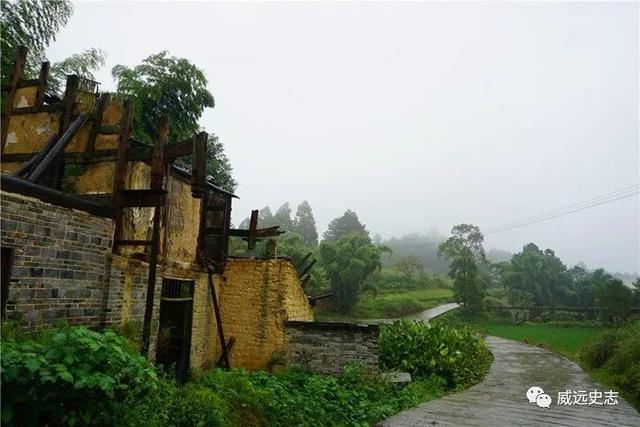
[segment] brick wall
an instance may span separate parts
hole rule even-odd
[[[81,323],[93,326],[100,325],[105,301],[105,279],[108,275],[113,231],[113,220],[93,216],[87,213],[44,203],[39,200],[1,191],[0,198],[2,209],[0,216],[1,222],[0,245],[15,248],[7,305],[7,318],[22,318],[29,324],[51,324],[65,317],[71,323]]]
[[[379,329],[378,325],[363,325],[333,322],[319,322],[287,321],[286,326],[287,348],[287,360],[289,364],[301,365],[321,374],[337,374],[341,372],[343,366],[349,362],[356,362],[374,368],[378,367],[378,349]]]

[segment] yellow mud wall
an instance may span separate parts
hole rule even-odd
[[[165,220],[163,224],[163,255],[169,259],[186,262],[191,262],[195,261],[199,226],[201,199],[193,198],[191,192],[191,185],[183,182],[168,174],[166,188],[168,192],[165,216]]]
[[[115,162],[101,162],[99,163],[91,164],[86,166],[81,174],[76,177],[75,184],[75,193],[80,194],[111,194],[113,190],[113,184],[115,168]]]
[[[285,351],[285,320],[313,320],[313,314],[310,306],[300,287],[300,282],[291,263],[283,259],[229,259],[225,268],[220,296],[220,303],[225,337],[235,337],[235,343],[230,352],[230,362],[232,367],[243,367],[249,369],[267,368],[270,360]]]
[[[36,98],[38,90],[38,86],[30,86],[22,88],[18,88],[14,97],[14,104],[13,108],[31,107],[35,105]]]
[[[56,135],[59,129],[60,113],[40,112],[42,113],[14,115],[10,118],[4,154],[23,153],[35,153],[41,150],[52,135]]]

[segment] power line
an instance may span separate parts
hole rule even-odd
[[[640,191],[640,185],[637,184],[628,186],[612,192],[602,194],[593,198],[571,204],[563,207],[550,210],[543,213],[488,228],[483,230],[483,234],[488,235],[511,230],[577,212],[637,195]],[[440,245],[441,241],[430,241],[418,245],[397,247],[394,250],[411,249],[436,245]]]
[[[617,200],[619,196],[624,196],[637,194],[640,187],[640,185],[634,185],[612,192],[603,194],[596,197],[559,208],[554,209],[532,216],[524,218],[519,220],[506,223],[484,229],[485,234],[493,232],[495,230],[513,226],[523,223],[540,219],[548,216],[566,212],[583,207],[596,205],[600,202],[606,202],[610,200]]]
[[[546,221],[555,218],[577,212],[605,204],[637,195],[640,191],[636,189],[637,190],[631,192],[607,199],[592,203],[591,204],[575,208],[533,220],[512,225],[507,227],[490,229],[490,231],[484,232],[485,235],[511,230],[540,222]]]

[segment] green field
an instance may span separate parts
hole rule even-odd
[[[547,323],[537,324],[524,324],[518,325],[489,323],[481,326],[487,334],[500,337],[516,340],[543,347],[571,358],[575,357],[577,351],[585,344],[609,329],[604,327],[574,326],[562,327]]]
[[[493,320],[475,321],[471,322],[460,318],[459,313],[453,311],[442,316],[436,321],[451,324],[464,324],[484,334],[511,339],[542,347],[575,360],[579,349],[587,343],[611,329],[601,325],[592,323],[566,322],[551,322],[541,323],[527,322],[520,324],[515,324]]]
[[[417,313],[452,300],[453,292],[449,289],[436,288],[430,289],[410,290],[380,293],[375,297],[368,295],[363,295],[349,315],[329,312],[316,311],[315,316],[317,320],[338,320],[371,319],[396,318]]]

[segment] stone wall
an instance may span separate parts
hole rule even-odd
[[[349,362],[356,362],[376,369],[378,365],[378,349],[379,329],[378,325],[362,325],[349,323],[289,321],[286,324],[287,352],[287,363],[295,365],[300,365],[322,374],[337,374],[341,372],[343,366]]]
[[[105,281],[109,274],[110,257],[113,232],[113,220],[97,217],[81,211],[50,205],[35,199],[1,191],[1,246],[14,249],[13,263],[7,303],[7,318],[22,318],[29,323],[51,324],[64,317],[71,323],[79,323],[95,326],[100,325],[105,301]]]

